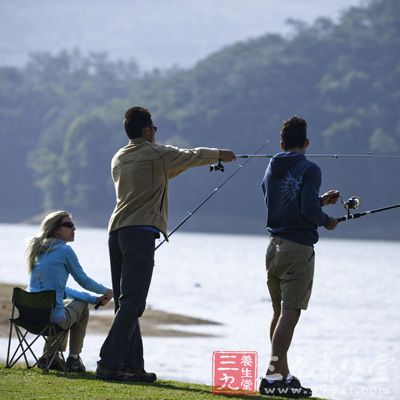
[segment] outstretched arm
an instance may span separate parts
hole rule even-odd
[[[94,280],[87,275],[80,264],[76,255],[70,246],[65,246],[65,252],[67,260],[66,264],[68,271],[72,276],[77,283],[85,289],[98,294],[102,294],[102,295],[107,293],[109,289]]]
[[[207,165],[220,161],[227,162],[233,161],[236,158],[234,153],[229,150],[221,150],[213,148],[204,148],[184,149],[168,146],[168,147],[162,156],[164,160],[169,180],[170,179],[178,175],[188,169],[192,167]]]

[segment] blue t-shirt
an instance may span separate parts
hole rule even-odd
[[[56,290],[56,304],[51,316],[51,322],[61,322],[65,317],[63,299],[70,298],[80,300],[90,303],[95,304],[96,297],[88,293],[75,290],[66,286],[67,280],[70,274],[80,286],[92,292],[99,294],[106,294],[107,288],[87,276],[83,270],[73,249],[62,240],[57,240],[50,247],[48,252],[40,254],[37,258],[30,276],[30,282],[27,290],[30,292],[38,292],[48,290]]]
[[[271,160],[267,168],[262,184],[267,211],[267,230],[271,235],[276,236],[302,244],[313,246],[318,240],[317,227],[329,223],[329,216],[322,211],[319,195],[319,190],[321,183],[321,170],[316,164],[308,160],[304,154],[296,152],[277,153]]]

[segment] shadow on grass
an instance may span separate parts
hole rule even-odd
[[[161,382],[157,382],[153,384],[155,386],[165,388],[165,389],[176,390],[191,392],[206,394],[212,394],[211,388],[206,390],[207,389],[203,389],[194,387],[187,387],[183,388],[175,385],[174,383],[170,383],[167,381],[164,382],[162,380]],[[219,396],[223,396],[227,398],[234,398],[247,399],[251,400],[252,399],[259,399],[259,396],[245,395],[238,395],[230,394],[218,393]]]
[[[60,372],[55,374],[56,376],[61,378],[73,380],[79,379],[92,380],[96,380],[100,382],[105,382],[111,384],[121,385],[140,386],[144,387],[151,386],[156,388],[181,391],[185,392],[189,392],[208,395],[212,394],[211,387],[210,389],[206,389],[195,387],[191,387],[191,383],[181,383],[189,386],[187,387],[183,387],[175,384],[175,383],[167,381],[157,381],[152,383],[146,382],[135,382],[112,380],[98,380],[93,372],[77,373],[64,373]],[[260,397],[256,395],[238,395],[230,394],[218,393],[219,396],[223,396],[227,398],[235,398],[252,400],[255,399],[260,399]]]

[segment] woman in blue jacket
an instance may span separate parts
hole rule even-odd
[[[68,370],[77,372],[86,371],[79,355],[82,349],[89,316],[88,303],[99,305],[105,305],[113,296],[113,291],[98,283],[86,275],[81,266],[75,253],[67,243],[74,241],[75,227],[70,214],[64,211],[57,211],[47,215],[42,221],[39,234],[30,240],[27,249],[27,255],[30,277],[29,292],[38,292],[48,290],[56,290],[56,304],[51,315],[51,321],[65,330],[69,330],[70,342],[69,346],[70,352],[66,361]],[[78,291],[65,286],[70,274],[84,289],[102,295],[97,297],[85,292]],[[38,366],[43,367],[52,355],[46,342],[44,350],[44,355],[38,362]],[[53,365],[53,369],[60,369],[59,359]],[[61,346],[63,352],[66,348],[67,336]]]

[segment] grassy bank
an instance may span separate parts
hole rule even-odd
[[[30,400],[64,400],[80,400],[84,399],[103,400],[166,400],[181,399],[187,400],[210,399],[216,400],[220,399],[241,398],[250,400],[266,398],[259,395],[249,396],[232,396],[212,395],[210,386],[172,381],[159,381],[152,384],[142,383],[129,383],[108,382],[96,380],[93,372],[88,372],[79,374],[51,372],[45,374],[39,368],[28,369],[21,367],[14,367],[10,369],[5,369],[4,364],[0,364],[0,399],[9,400],[17,399]]]

